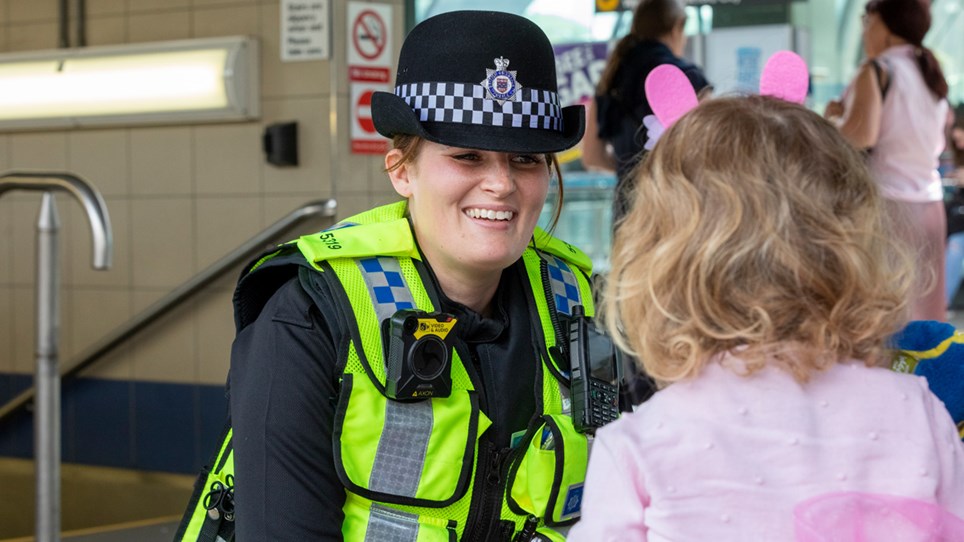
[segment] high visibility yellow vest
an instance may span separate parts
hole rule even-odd
[[[332,272],[345,292],[354,322],[344,367],[334,423],[335,468],[347,492],[342,531],[346,541],[448,542],[461,539],[468,523],[479,454],[479,438],[492,423],[479,406],[477,393],[457,347],[451,354],[452,390],[450,396],[413,402],[391,400],[385,394],[386,372],[382,341],[381,323],[401,308],[416,308],[430,313],[437,310],[415,264],[421,259],[407,219],[405,201],[358,214],[328,230],[300,238],[259,260],[249,272],[256,272],[262,265],[297,249],[301,262],[324,274]],[[590,260],[579,250],[538,230],[522,258],[538,315],[541,365],[536,374],[543,387],[533,422],[507,462],[500,519],[513,525],[512,539],[564,541],[567,526],[577,521],[589,450],[588,438],[573,428],[566,385],[567,361],[560,359],[557,342],[562,340],[557,313],[568,314],[574,305],[582,305],[587,315],[594,314],[589,280]],[[184,535],[176,540],[196,540],[201,531],[214,532],[212,514],[202,506],[207,499],[196,496],[194,510],[189,509],[182,525]],[[233,473],[230,443],[222,445],[214,464],[223,466],[202,477],[204,490]],[[216,521],[223,527],[224,513]]]

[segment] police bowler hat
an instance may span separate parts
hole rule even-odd
[[[454,11],[431,17],[413,28],[406,38],[400,52],[394,93],[375,92],[371,104],[373,122],[378,132],[387,137],[402,134],[415,135],[443,145],[493,151],[544,153],[562,151],[579,143],[584,131],[584,111],[581,105],[560,107],[553,50],[549,40],[538,26],[524,17],[502,12],[478,11]]]

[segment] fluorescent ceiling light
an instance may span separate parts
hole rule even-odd
[[[258,118],[260,104],[257,41],[244,37],[221,38],[71,49],[0,55],[0,129],[18,129],[248,120]]]

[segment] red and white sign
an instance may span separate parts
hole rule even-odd
[[[351,132],[351,152],[358,154],[384,154],[389,148],[389,140],[377,133],[371,116],[371,102],[373,93],[377,91],[390,92],[390,87],[386,84],[374,84],[352,83],[351,88],[352,119]]]
[[[391,68],[394,58],[391,45],[392,7],[386,4],[363,3],[359,2],[349,2],[347,27],[348,31],[348,66],[353,67],[376,67]]]
[[[394,59],[391,46],[392,6],[385,4],[348,2],[348,75],[351,97],[351,152],[357,154],[383,154],[389,149],[389,140],[376,132],[371,115],[371,95],[377,91],[391,92],[390,73]]]

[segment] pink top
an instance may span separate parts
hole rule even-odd
[[[889,47],[877,58],[889,73],[889,87],[882,104],[879,136],[867,164],[886,198],[899,201],[916,202],[940,201],[943,197],[941,181],[937,169],[939,156],[945,146],[944,127],[947,116],[947,102],[934,96],[924,82],[911,44]]]
[[[931,503],[964,518],[964,447],[947,410],[921,377],[851,363],[835,366],[802,385],[781,369],[769,368],[745,378],[722,366],[741,362],[728,356],[709,365],[698,378],[668,386],[634,412],[599,430],[592,450],[582,507],[582,519],[570,530],[569,541],[793,541],[795,507],[810,498],[834,492],[855,491],[907,497]]]

